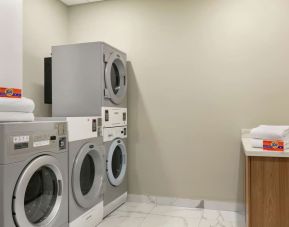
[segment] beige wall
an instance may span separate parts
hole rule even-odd
[[[130,75],[129,82],[129,189],[130,193],[180,197],[189,198],[234,201],[241,201],[243,190],[243,160],[240,148],[240,129],[252,127],[261,123],[276,124],[289,124],[289,69],[288,64],[289,50],[289,2],[285,0],[179,0],[175,1],[159,0],[113,0],[100,3],[71,7],[69,11],[69,38],[71,42],[82,42],[103,40],[127,52],[130,63],[129,68]]]
[[[23,59],[24,69],[24,96],[32,98],[36,104],[35,116],[51,116],[51,109],[50,105],[45,105],[44,102],[43,88],[44,80],[43,57],[50,57],[51,46],[57,44],[66,43],[67,39],[68,20],[68,8],[58,0],[24,0],[24,38],[23,42],[24,54]]]
[[[64,43],[68,37],[71,42],[81,42],[103,40],[127,52],[130,63],[129,68],[129,187],[130,193],[181,197],[185,198],[236,201],[242,200],[243,186],[242,180],[243,160],[240,148],[240,129],[252,127],[260,123],[289,124],[289,109],[287,105],[289,94],[288,42],[289,38],[289,2],[285,0],[217,0],[179,0],[175,1],[159,0],[113,0],[92,4],[67,8],[56,0],[24,0],[24,93],[35,100],[37,105],[36,114],[40,116],[50,116],[50,107],[43,104],[43,57],[49,55],[51,45]]]

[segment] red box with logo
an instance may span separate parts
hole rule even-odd
[[[263,140],[263,150],[268,151],[284,152],[284,145],[285,147],[284,141],[280,140]]]

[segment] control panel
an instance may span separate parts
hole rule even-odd
[[[102,111],[103,127],[114,127],[123,126],[127,125],[127,108],[123,108],[107,107],[102,107]]]
[[[103,130],[103,141],[105,142],[114,140],[116,138],[127,138],[127,126],[122,126],[124,127],[105,128]]]
[[[44,128],[43,131],[32,131],[34,132],[22,130],[22,132],[19,131],[18,133],[10,136],[10,149],[13,152],[20,153],[31,152],[34,150],[44,149],[48,151],[62,151],[67,149],[67,127],[66,123],[56,123],[54,129],[47,131]]]
[[[102,125],[102,118],[100,117],[69,117],[67,118],[69,135],[68,134],[69,141],[74,141],[87,139],[92,138],[94,138],[102,135],[102,129],[101,131]]]

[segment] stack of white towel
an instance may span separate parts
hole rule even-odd
[[[284,149],[288,149],[289,147],[289,126],[281,126],[265,125],[261,125],[256,128],[252,129],[250,133],[252,147],[258,148],[262,148],[263,146],[263,140],[279,140],[284,141]]]
[[[33,100],[26,98],[23,97],[19,99],[9,98],[0,98],[0,122],[27,122],[34,121],[34,116],[33,112],[35,107]]]

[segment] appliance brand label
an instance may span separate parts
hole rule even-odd
[[[14,136],[13,139],[13,143],[15,144],[20,143],[24,143],[29,142],[29,136]]]

